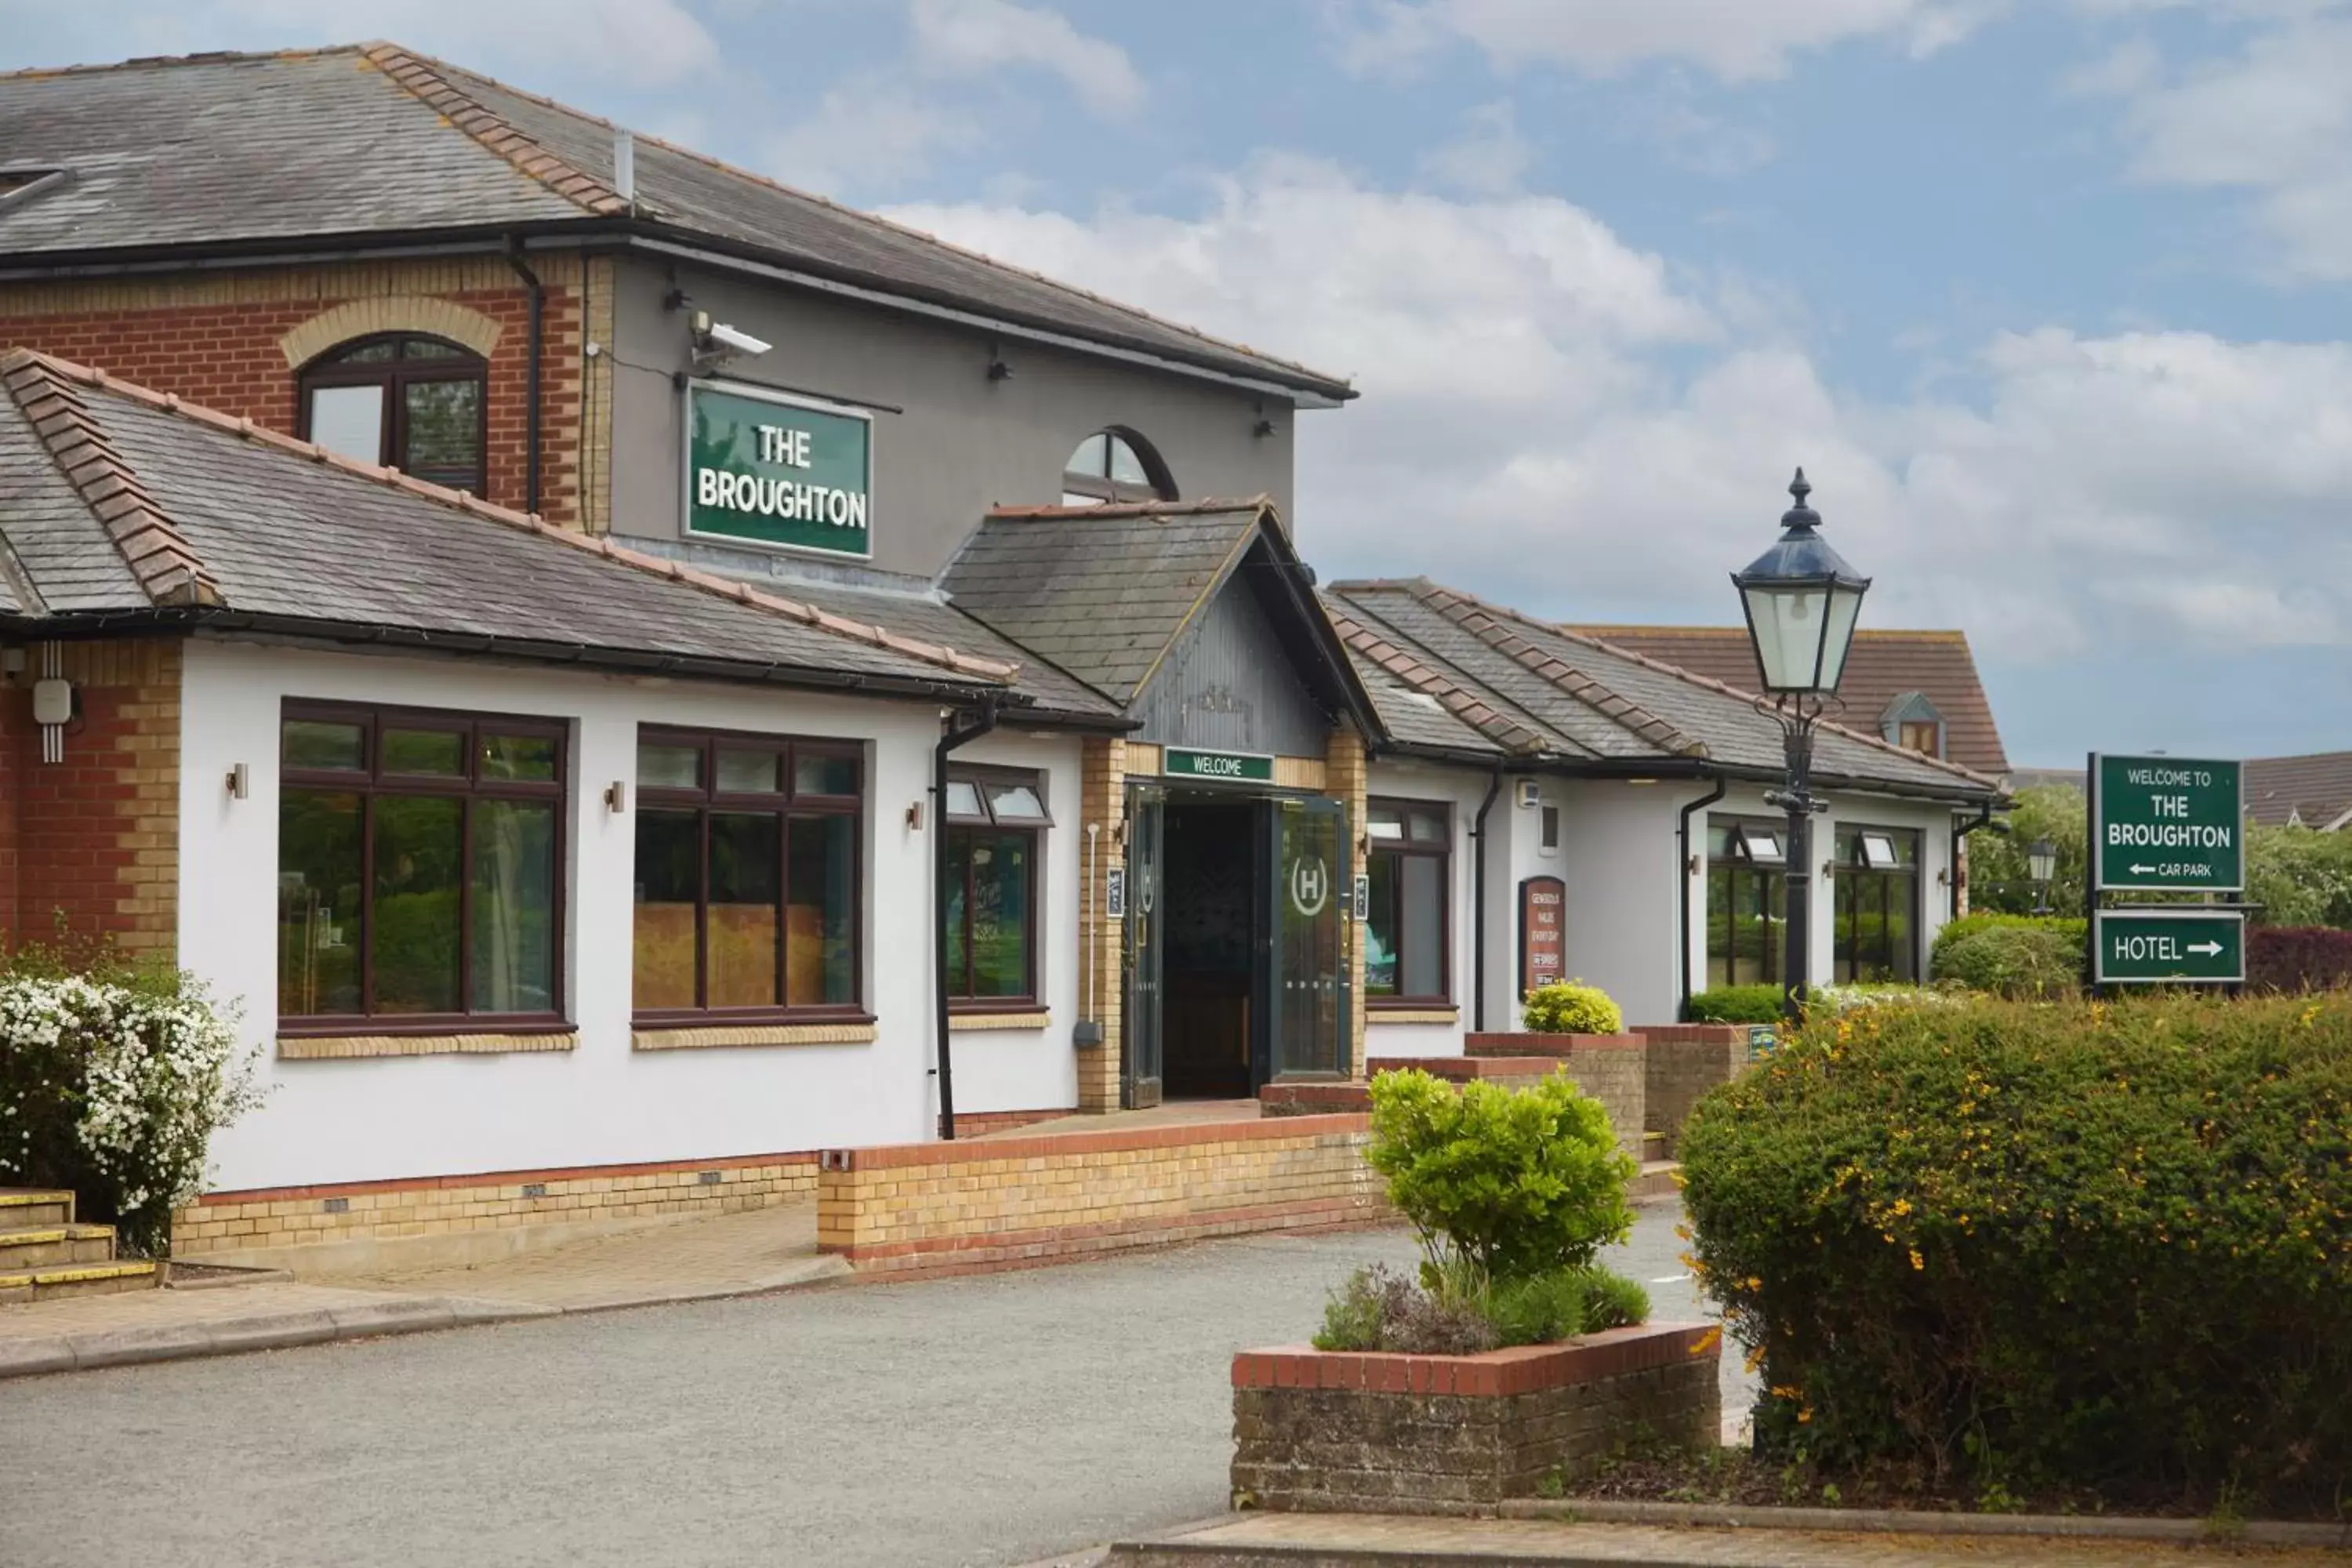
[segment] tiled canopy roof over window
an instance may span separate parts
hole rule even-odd
[[[612,123],[388,43],[267,54],[218,54],[0,75],[0,163],[63,170],[62,178],[0,205],[0,253],[28,260],[193,246],[248,247],[323,238],[595,226],[734,254],[893,299],[921,302],[1334,401],[1355,395],[1344,380],[1184,327],[646,136],[635,140],[634,202],[616,193]]]

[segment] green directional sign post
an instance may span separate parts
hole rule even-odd
[[[2244,889],[2243,811],[2241,763],[2228,761],[2093,753],[2089,760],[2092,891],[2235,893]]]
[[[2244,978],[2244,926],[2242,914],[2221,910],[2102,910],[2094,914],[2095,979],[2097,984],[2239,984]]]

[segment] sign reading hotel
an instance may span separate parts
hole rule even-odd
[[[1274,775],[1273,757],[1267,754],[1170,747],[1163,750],[1162,776],[1234,783],[1271,783]]]
[[[1524,879],[1520,884],[1520,994],[1565,979],[1564,881],[1557,877],[1538,876]]]
[[[761,390],[697,382],[688,384],[687,417],[687,531],[696,536],[862,558],[870,557],[871,419],[859,411],[817,404]]]
[[[2243,805],[2239,762],[2094,753],[2089,766],[2092,883],[2095,891],[2163,891],[2235,892],[2243,889]]]
[[[2238,911],[2188,909],[2101,910],[2095,913],[2095,982],[2102,984],[2166,983],[2242,983],[2244,976],[2243,915]]]

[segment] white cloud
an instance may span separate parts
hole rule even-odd
[[[298,0],[222,0],[209,5],[141,5],[115,16],[120,31],[141,39],[138,52],[175,52],[227,47],[269,48],[384,38],[459,63],[535,81],[577,73],[654,87],[674,85],[716,66],[721,57],[716,43],[698,20],[677,0],[378,0],[362,8]]]
[[[2335,6],[2280,0],[2239,8],[2266,19],[2235,55],[2169,71],[2147,44],[2132,44],[2091,70],[2081,85],[2105,89],[2123,100],[2123,130],[2134,147],[2131,173],[2145,183],[2247,192],[2252,221],[2265,240],[2266,269],[2292,279],[2352,279],[2352,17]]]
[[[1423,157],[1423,167],[1430,175],[1449,187],[1475,195],[1500,195],[1517,189],[1534,158],[1533,146],[1517,130],[1514,108],[1508,100],[1500,100],[1468,110],[1462,118],[1463,133]]]
[[[970,118],[933,95],[918,91],[887,72],[856,74],[827,90],[810,115],[768,142],[763,163],[775,177],[796,187],[827,194],[886,184],[922,172],[941,151],[974,141],[980,132]]]
[[[1466,200],[1373,190],[1329,164],[1268,156],[1218,184],[1201,215],[1184,219],[1114,208],[1085,218],[1000,206],[920,207],[896,215],[951,238],[1335,373],[1355,373],[1365,396],[1346,409],[1301,420],[1298,521],[1302,545],[1327,573],[1427,573],[1538,611],[1610,618],[1647,615],[1727,619],[1734,610],[1724,575],[1769,540],[1791,465],[1805,464],[1838,547],[1878,581],[1869,617],[1877,625],[1958,625],[2009,657],[2059,656],[2100,641],[2352,645],[2352,532],[2341,525],[2352,485],[2352,345],[2244,342],[2174,331],[2085,337],[2058,327],[2000,335],[1969,356],[1964,390],[1880,404],[1841,395],[1765,309],[1725,310],[1577,206],[1541,195]]]
[[[1092,112],[1108,118],[1128,116],[1143,107],[1147,88],[1123,48],[1113,43],[1080,33],[1064,16],[1050,9],[1016,5],[1008,0],[915,0],[910,13],[916,63],[925,73],[940,79],[1017,66],[1034,67],[1060,78]]]
[[[1915,56],[1929,54],[1961,39],[1998,7],[1998,0],[1373,0],[1341,17],[1341,58],[1352,70],[1406,68],[1454,37],[1468,40],[1504,68],[1537,61],[1560,63],[1594,75],[1615,73],[1647,60],[1692,63],[1727,81],[1783,75],[1792,55],[1860,37],[1891,37]]]

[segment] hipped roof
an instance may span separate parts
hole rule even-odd
[[[651,136],[634,136],[635,198],[616,192],[613,123],[388,42],[268,54],[212,54],[0,74],[0,168],[62,170],[63,179],[0,202],[0,260],[47,263],[191,248],[245,249],[399,235],[494,236],[501,231],[627,233],[737,255],[835,282],[1339,401],[1356,395],[1345,380],[1210,335],[729,165]]]

